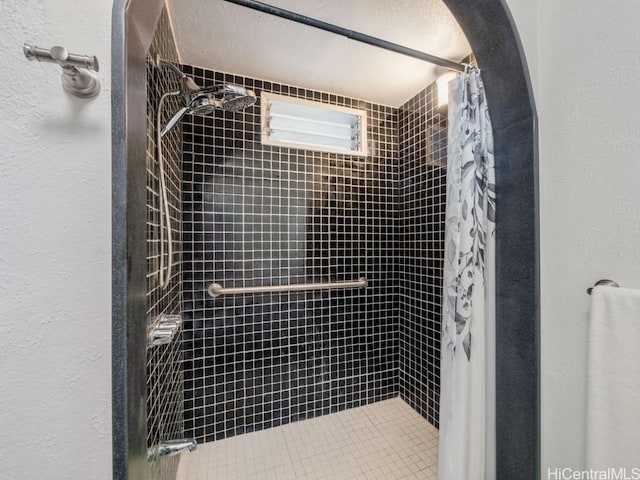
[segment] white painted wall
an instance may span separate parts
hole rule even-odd
[[[110,302],[110,30],[111,0],[56,0],[3,0],[0,4],[0,44],[4,47],[0,72],[0,280],[0,475],[3,480],[77,479],[111,479]],[[58,43],[75,53],[97,55],[101,65],[102,93],[91,102],[73,98],[62,91],[59,66],[27,61],[22,52],[22,42],[31,42],[46,48]]]
[[[640,117],[638,86],[640,82],[640,61],[637,50],[640,40],[640,1],[622,0],[616,2],[537,0],[537,16],[529,0],[507,0],[523,37],[527,55],[535,61],[535,84],[540,122],[540,176],[542,256],[542,472],[545,479],[547,468],[562,466],[583,468],[587,338],[589,300],[584,290],[599,278],[611,278],[626,286],[640,288]]]

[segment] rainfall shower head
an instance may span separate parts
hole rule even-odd
[[[216,109],[221,109],[229,111],[238,111],[253,105],[256,101],[256,94],[252,91],[236,85],[227,84],[214,87],[182,92],[185,106],[178,111],[169,121],[161,133],[162,136],[169,132],[185,114],[204,115],[210,114]],[[195,82],[189,77],[185,77],[189,80],[195,85]]]

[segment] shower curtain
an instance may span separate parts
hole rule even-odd
[[[480,70],[468,66],[464,73],[449,83],[449,111],[444,276],[441,357],[439,480],[495,480],[495,474],[495,201],[494,159],[492,130]]]

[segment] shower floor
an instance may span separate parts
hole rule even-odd
[[[362,407],[201,445],[195,452],[182,455],[179,464],[177,480],[400,480],[437,480],[438,430],[399,398],[395,398]]]

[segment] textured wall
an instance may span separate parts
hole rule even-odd
[[[0,271],[0,309],[3,315],[0,324],[0,421],[1,437],[0,476],[8,480],[37,479],[41,478],[103,480],[111,477],[110,300],[111,217],[110,168],[110,30],[111,0],[46,2],[32,0],[0,1],[0,16],[3,20],[0,37],[6,49],[0,76],[4,88],[0,92],[0,145]],[[59,66],[27,61],[22,52],[22,42],[32,42],[44,48],[59,44],[75,53],[95,55],[100,59],[102,90],[98,97],[88,101],[69,96],[62,90]]]
[[[637,212],[640,201],[640,165],[638,154],[640,147],[640,105],[637,94],[640,63],[636,48],[640,43],[640,3],[632,0],[619,1],[612,5],[594,1],[565,3],[548,0],[538,0],[538,26],[539,34],[537,91],[540,119],[540,173],[542,284],[542,362],[543,468],[561,466],[580,467],[584,459],[584,428],[589,297],[584,290],[600,278],[610,278],[627,287],[640,288],[640,217]],[[525,48],[535,50],[535,45],[525,44]]]
[[[259,104],[239,113],[217,111],[213,117],[187,116],[183,125],[184,165],[184,254],[185,316],[188,320],[184,336],[186,431],[199,439],[211,440],[319,415],[397,395],[397,285],[395,260],[397,207],[397,110],[361,101],[187,66],[184,70],[202,84],[233,82],[255,89],[257,94],[268,91],[367,110],[370,156],[360,157],[264,146],[260,142]],[[370,281],[366,290],[355,289],[268,295],[250,295],[211,299],[206,292],[207,285],[215,281],[227,287],[237,286],[350,281],[364,275]]]
[[[586,365],[589,299],[584,290],[599,278],[611,278],[628,287],[639,288],[640,257],[637,248],[640,231],[636,206],[640,198],[640,165],[637,160],[639,141],[637,126],[640,122],[635,80],[640,74],[640,63],[635,50],[639,40],[640,4],[633,1],[622,1],[613,6],[593,1],[560,3],[549,0],[507,0],[520,34],[530,67],[540,121],[541,337],[542,473],[559,466],[581,468],[584,464]]]

